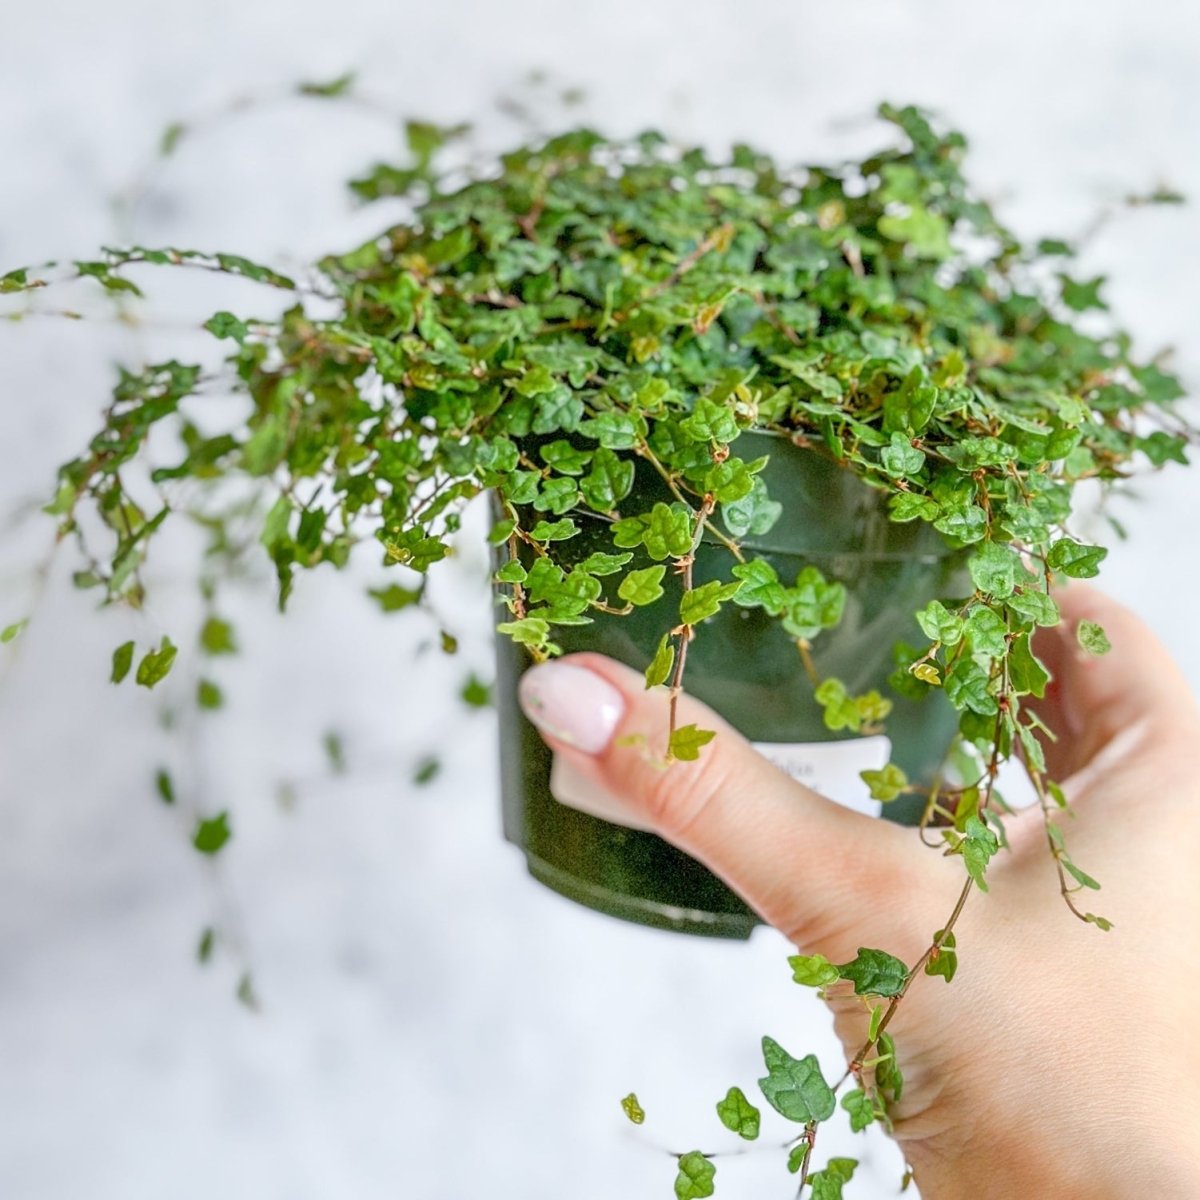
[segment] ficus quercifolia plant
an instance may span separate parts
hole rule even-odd
[[[1004,842],[1006,804],[995,783],[1002,762],[1021,756],[1036,791],[1064,902],[1080,920],[1108,928],[1079,898],[1100,885],[1073,862],[1056,818],[1068,802],[1045,768],[1046,729],[1031,707],[1050,679],[1031,644],[1037,630],[1058,624],[1054,580],[1095,577],[1106,550],[1071,536],[1072,494],[1083,480],[1111,487],[1141,467],[1183,461],[1191,432],[1175,408],[1184,391],[1162,362],[1136,358],[1129,336],[1101,321],[1103,279],[1079,280],[1068,271],[1076,247],[1059,240],[1023,245],[963,179],[964,138],[937,129],[919,109],[882,106],[893,143],[857,163],[787,166],[744,144],[722,159],[651,133],[615,141],[583,128],[534,141],[473,170],[444,163],[467,131],[409,122],[407,163],[377,166],[350,185],[360,199],[402,198],[406,216],[357,248],[320,259],[302,280],[232,254],[134,246],[61,267],[15,269],[0,277],[0,292],[23,298],[62,275],[89,277],[122,302],[142,294],[129,269],[147,264],[236,275],[297,297],[278,320],[216,312],[204,327],[230,347],[219,375],[175,359],[121,372],[97,435],[62,469],[49,512],[82,560],[74,581],[112,603],[141,607],[145,556],[181,514],[202,523],[218,563],[249,526],[274,566],[283,610],[299,569],[343,565],[366,543],[400,579],[371,593],[386,612],[423,603],[426,572],[452,553],[463,505],[484,491],[494,496],[500,629],[540,661],[556,655],[555,629],[661,604],[668,570],[683,581],[679,606],[662,606],[662,637],[644,678],[670,695],[666,759],[696,759],[714,732],[675,722],[689,645],[724,604],[761,609],[781,623],[803,659],[831,732],[883,729],[893,701],[817,674],[810,645],[841,618],[845,588],[810,565],[791,581],[741,545],[782,517],[760,474],[767,460],[738,455],[743,430],[769,430],[835,462],[878,492],[894,522],[929,522],[962,557],[962,594],[931,596],[915,617],[927,643],[897,646],[890,688],[909,699],[940,691],[960,715],[953,771],[926,787],[892,763],[862,774],[876,800],[924,794],[920,836],[964,865],[961,890],[917,963],[868,947],[842,965],[812,954],[789,959],[796,982],[819,990],[846,980],[869,1010],[868,1036],[835,1086],[812,1054],[799,1059],[764,1037],[763,1098],[799,1128],[786,1163],[816,1200],[840,1197],[856,1162],[838,1157],[814,1169],[816,1130],[842,1106],[854,1131],[888,1119],[904,1080],[888,1024],[918,976],[955,977],[955,922]],[[167,637],[152,647],[125,642],[112,655],[112,679],[152,687],[170,672],[178,650]],[[714,1154],[677,1154],[677,1200],[714,1194]],[[212,656],[237,649],[210,576],[198,649]],[[736,1086],[716,1106],[722,1124],[745,1140],[759,1137],[761,1111]],[[705,536],[728,551],[725,576],[693,587],[692,554]],[[604,524],[608,546],[580,561],[562,552],[584,522]],[[214,428],[204,397],[218,387],[245,398],[238,418]],[[231,834],[225,812],[197,824],[196,848],[217,854]],[[672,498],[645,503],[634,486],[638,463],[657,474]],[[260,503],[228,502],[221,486],[235,476],[252,481]],[[1104,630],[1084,621],[1077,634],[1085,652],[1106,652]],[[195,700],[204,709],[221,705],[219,685],[202,679]],[[347,94],[350,77],[313,89],[310,96]],[[621,1105],[637,1125],[646,1115],[632,1092]],[[172,126],[162,150],[170,152],[186,127]],[[1179,200],[1164,190],[1136,202]]]

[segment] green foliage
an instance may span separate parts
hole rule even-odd
[[[112,653],[111,682],[115,684],[123,681],[131,670],[135,649],[135,642],[130,640],[117,647]]]
[[[1081,620],[1078,625],[1076,632],[1079,645],[1090,654],[1100,656],[1109,652],[1112,648],[1111,643],[1102,627],[1097,623],[1087,620]]]
[[[821,987],[840,978],[839,968],[823,956],[817,954],[789,956],[788,963],[792,967],[794,982],[805,986]]]
[[[631,1092],[621,1100],[621,1108],[630,1122],[636,1125],[642,1125],[645,1120],[645,1113],[635,1093]]]
[[[832,1158],[823,1169],[811,1175],[810,1179],[812,1200],[842,1200],[844,1185],[850,1181],[858,1164],[856,1160],[845,1158]]]
[[[718,613],[723,602],[735,596],[741,585],[736,581],[724,584],[717,581],[711,581],[699,587],[685,592],[680,602],[680,623],[688,625],[695,625]]]
[[[874,1106],[864,1091],[860,1087],[847,1092],[842,1098],[840,1105],[849,1115],[850,1124],[852,1132],[860,1132],[873,1122],[875,1118]]]
[[[460,697],[469,707],[480,708],[488,707],[492,702],[492,690],[490,685],[471,674],[466,680],[460,690]]]
[[[965,836],[958,842],[958,848],[962,855],[969,874],[981,891],[988,891],[988,886],[984,878],[987,866],[999,849],[998,837],[976,816],[970,816],[965,823]]]
[[[773,1039],[765,1036],[762,1041],[763,1054],[768,1072],[767,1076],[759,1080],[759,1086],[768,1102],[785,1118],[801,1123],[826,1121],[833,1113],[836,1105],[834,1093],[824,1079],[815,1055],[809,1055],[802,1059],[793,1058]]]
[[[201,818],[197,820],[192,839],[193,846],[202,853],[209,856],[216,855],[230,839],[232,834],[229,824],[228,813],[224,811],[211,818]]]
[[[740,1088],[733,1086],[729,1088],[725,1098],[717,1103],[716,1108],[718,1116],[725,1127],[746,1140],[755,1140],[759,1135],[761,1116],[760,1110],[750,1103]]]
[[[856,994],[890,997],[900,994],[908,974],[908,968],[901,960],[881,950],[866,948],[859,948],[856,958],[849,963],[838,967],[839,977],[852,981]]]
[[[940,976],[948,983],[952,981],[957,969],[958,960],[956,946],[956,936],[953,931],[938,931],[934,938],[935,947],[924,969],[928,976]],[[940,938],[941,944],[937,945]]]
[[[676,728],[671,732],[669,740],[668,757],[684,761],[694,761],[698,759],[701,748],[711,742],[716,735],[715,731],[700,729],[694,723]]]
[[[859,775],[868,786],[871,797],[884,803],[894,800],[907,790],[909,783],[906,773],[894,763],[889,762],[883,768],[876,770],[863,770]]]
[[[885,1032],[879,1034],[877,1046],[879,1056],[875,1068],[876,1085],[882,1095],[893,1104],[899,1102],[903,1095],[904,1078],[896,1058],[896,1045],[891,1035]]]
[[[176,798],[173,781],[168,771],[160,768],[155,774],[155,790],[162,802],[168,805],[174,805]]]
[[[177,653],[177,648],[165,635],[158,649],[149,651],[144,655],[137,668],[135,678],[138,685],[151,689],[166,677],[174,663]],[[125,664],[123,659],[121,664],[114,661],[113,673],[115,681],[120,682],[116,678],[118,666]]]
[[[665,683],[670,676],[675,659],[675,647],[668,633],[664,633],[659,643],[657,650],[645,672],[645,683],[647,688],[655,687]]]
[[[659,565],[629,572],[622,581],[618,589],[618,596],[636,606],[645,606],[659,599],[664,593],[661,583],[666,567]]]
[[[674,1187],[677,1200],[702,1200],[713,1195],[715,1190],[714,1181],[716,1168],[706,1156],[696,1150],[680,1156],[678,1160],[678,1173]]]
[[[28,624],[28,618],[12,623],[0,630],[0,644],[6,644],[12,642],[21,634]]]

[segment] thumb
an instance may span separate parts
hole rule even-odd
[[[1062,781],[1088,765],[1117,735],[1128,729],[1156,739],[1196,738],[1198,720],[1195,701],[1185,678],[1159,639],[1133,612],[1097,589],[1074,582],[1053,594],[1062,615],[1061,625],[1039,631],[1034,647],[1053,675],[1045,697],[1035,708],[1059,740],[1047,749],[1048,766],[1055,777]],[[1099,626],[1112,647],[1100,656],[1085,650],[1080,641],[1080,627],[1087,621]]]
[[[713,711],[688,696],[679,697],[676,728],[692,725],[717,732],[695,761],[665,761],[670,701],[666,689],[646,690],[641,675],[598,654],[578,654],[530,668],[521,679],[521,706],[555,753],[556,765],[565,767],[590,790],[612,798],[615,820],[651,829],[712,869],[767,921],[807,949],[822,950],[838,932],[846,936],[836,953],[854,941],[846,926],[859,912],[865,917],[875,895],[898,895],[893,877],[907,858],[908,844],[900,845],[891,826],[845,809],[791,779],[754,750],[748,742]]]

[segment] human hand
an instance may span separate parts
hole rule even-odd
[[[1089,587],[1074,585],[1057,594],[1064,624],[1040,634],[1037,650],[1055,677],[1038,713],[1059,738],[1047,751],[1049,775],[1061,782],[1075,815],[1057,815],[1074,859],[1100,880],[1111,933],[1079,922],[1058,899],[1059,882],[1038,806],[1006,819],[1011,853],[1002,852],[988,867],[989,895],[971,896],[955,928],[960,959],[953,985],[918,977],[889,1023],[907,1085],[892,1114],[895,1134],[927,1199],[1192,1197],[1200,1194],[1200,1116],[1191,1102],[1200,1056],[1191,1002],[1200,991],[1200,959],[1193,934],[1200,894],[1200,716],[1187,684],[1161,644],[1132,613]],[[913,831],[847,811],[782,774],[706,706],[681,696],[677,721],[719,730],[698,761],[659,766],[623,736],[642,733],[661,747],[666,725],[666,693],[645,690],[640,675],[599,655],[580,654],[530,669],[522,680],[522,705],[556,754],[586,784],[595,807],[658,833],[710,867],[803,951],[845,963],[865,944],[917,963],[943,925],[964,881],[963,862],[922,846]],[[850,1061],[866,1041],[867,1015],[860,999],[830,997],[837,1030]],[[1081,652],[1074,631],[1085,618],[1104,627],[1113,649],[1099,658]]]

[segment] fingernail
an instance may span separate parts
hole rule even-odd
[[[609,744],[624,711],[624,701],[619,691],[596,673],[566,662],[550,662],[534,666],[525,672],[519,686],[520,704],[528,719],[540,729],[563,742],[589,754],[599,754]]]

